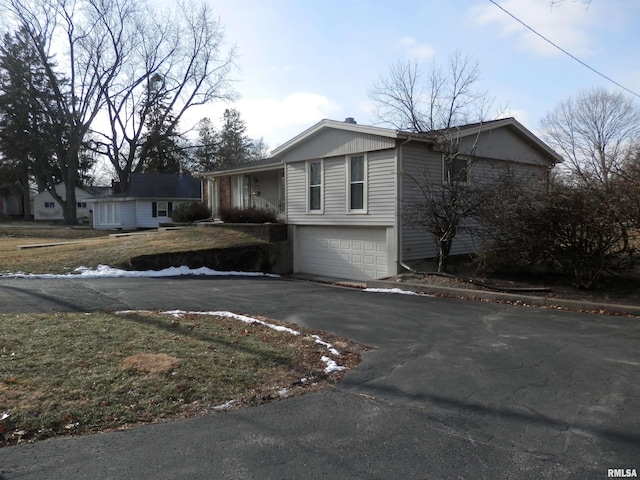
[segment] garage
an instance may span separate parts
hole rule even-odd
[[[388,276],[388,258],[386,234],[386,228],[349,227],[298,226],[297,230],[298,256],[298,271],[303,273],[357,280],[365,280],[382,278]]]

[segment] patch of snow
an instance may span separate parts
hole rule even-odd
[[[231,318],[250,324],[257,323],[273,329],[277,331],[289,333],[293,335],[300,335],[300,332],[287,327],[268,323],[254,318],[225,311],[216,311],[202,312],[188,311],[175,310],[163,312],[162,313],[175,316],[188,315],[205,315],[218,316],[227,318]]]
[[[169,277],[193,275],[196,276],[241,276],[278,277],[278,275],[258,272],[220,271],[213,270],[207,267],[202,267],[193,269],[186,266],[174,267],[170,267],[160,270],[132,271],[119,269],[100,264],[97,268],[79,267],[74,270],[75,273],[59,274],[29,274],[19,273],[0,275],[6,278],[23,278],[46,279],[73,278],[81,278],[85,279],[96,278],[150,278]]]
[[[334,348],[332,344],[329,343],[324,341],[317,335],[312,335],[312,338],[314,338],[316,343],[326,347],[333,355],[339,356],[340,354],[338,350]]]
[[[232,407],[233,405],[237,403],[237,400],[231,400],[221,405],[213,407],[214,410],[225,410]]]
[[[341,371],[346,369],[346,367],[338,365],[335,361],[326,356],[322,356],[321,359],[326,365],[324,372],[327,374],[333,373],[334,372]]]
[[[384,288],[367,288],[363,290],[364,292],[377,293],[390,293],[394,294],[415,295],[420,295],[418,293],[397,288],[386,289]]]
[[[283,388],[277,391],[278,395],[283,397],[287,395],[289,392],[289,390],[285,388]]]

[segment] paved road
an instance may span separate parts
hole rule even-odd
[[[606,479],[610,468],[634,468],[640,473],[640,328],[638,320],[444,299],[370,293],[281,279],[223,278],[188,278],[158,279],[37,280],[0,279],[0,312],[148,308],[219,310],[265,315],[346,336],[373,347],[356,370],[349,373],[338,387],[245,410],[219,413],[202,418],[137,428],[125,432],[51,440],[36,444],[0,449],[0,479],[88,478],[215,479],[444,479],[453,478],[476,479]]]

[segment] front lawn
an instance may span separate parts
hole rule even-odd
[[[106,233],[92,230],[72,229],[68,227],[40,228],[33,227],[18,228],[0,225],[0,274],[17,272],[39,274],[47,273],[58,274],[69,273],[79,266],[94,268],[101,264],[127,269],[130,259],[137,256],[177,252],[185,252],[209,249],[251,245],[264,242],[250,236],[228,229],[193,228],[160,232],[151,232],[144,234],[113,238]],[[24,245],[75,241],[83,240],[79,243],[72,243],[41,248],[20,249],[19,246]]]
[[[308,331],[297,326],[285,327],[271,320],[229,316],[224,314],[169,313],[138,311],[132,312],[26,314],[0,315],[0,445],[8,445],[60,435],[93,433],[125,428],[134,425],[205,414],[218,410],[256,404],[296,395],[337,382],[345,371],[358,363],[362,347],[347,340],[322,333]]]

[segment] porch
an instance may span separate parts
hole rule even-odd
[[[269,159],[239,166],[224,171],[207,173],[201,175],[205,184],[203,190],[203,201],[210,209],[214,218],[218,218],[221,209],[233,207],[242,208],[248,208],[252,207],[272,210],[276,213],[279,219],[284,219],[285,211],[285,194],[284,169],[281,162]]]

